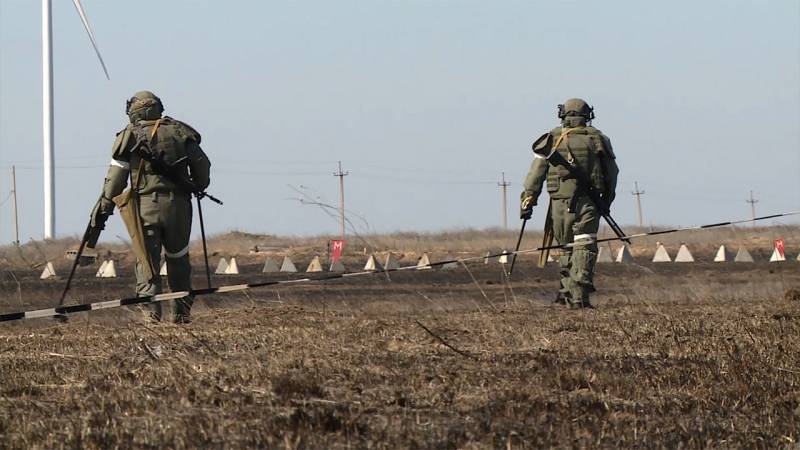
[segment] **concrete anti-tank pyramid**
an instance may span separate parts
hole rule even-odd
[[[262,273],[272,273],[277,272],[281,269],[273,258],[267,257],[264,265],[262,269]]]
[[[280,272],[287,272],[292,273],[297,272],[297,271],[296,267],[292,261],[289,257],[290,256],[285,256],[282,263],[280,270]]]
[[[224,259],[226,258],[220,258],[217,267],[215,271],[215,274],[225,274],[228,268],[228,262]]]
[[[732,256],[731,254],[727,249],[725,245],[721,245],[718,250],[715,256],[713,261],[716,262],[726,262],[730,261]]]
[[[615,263],[633,263],[633,258],[627,245],[623,245],[619,250],[615,259]]]
[[[384,268],[387,270],[397,270],[399,267],[399,262],[396,256],[392,253],[388,253],[384,264]]]
[[[232,257],[229,264],[224,273],[230,275],[239,274],[239,270],[237,262],[235,257]]]
[[[427,253],[424,253],[420,259],[419,259],[417,264],[416,267],[417,270],[421,270],[432,269],[429,257]]]
[[[777,248],[775,248],[769,260],[769,262],[782,262],[786,260],[785,255],[783,255],[779,252]]]
[[[745,247],[740,247],[738,250],[736,255],[734,259],[734,262],[742,262],[751,263],[755,261],[749,252]]]
[[[102,278],[116,278],[117,276],[116,268],[114,260],[109,260],[104,263],[102,274],[101,272],[100,277]]]
[[[95,276],[99,278],[102,274],[105,268],[108,263],[107,259],[106,261],[103,261],[103,262],[97,271]]]
[[[334,262],[333,261],[329,270],[329,271],[335,273],[344,273],[346,270],[341,260],[338,260]]]
[[[322,272],[323,270],[319,257],[320,256],[315,256],[312,260],[307,267],[306,272],[309,273],[318,272]]]
[[[47,262],[45,267],[43,271],[40,276],[40,279],[44,280],[47,279],[56,278],[56,273],[53,265],[52,262]]]
[[[688,248],[685,244],[681,244],[681,245],[674,261],[677,262],[693,262],[695,261],[691,253]]]
[[[603,246],[602,246],[598,248],[597,262],[600,263],[609,263],[613,262],[613,259],[611,255],[611,250]]]
[[[374,255],[375,254],[370,254],[370,255],[365,265],[363,270],[366,271],[378,271],[383,270],[383,268],[379,262],[377,260]]]
[[[652,262],[671,262],[671,258],[663,245],[659,243],[655,254]]]
[[[166,276],[168,275],[168,271],[166,261],[164,261],[161,266],[160,268],[159,275],[162,276]],[[219,273],[221,272],[216,272]]]

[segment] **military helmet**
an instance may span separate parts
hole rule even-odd
[[[562,120],[567,117],[582,117],[589,121],[593,120],[595,117],[593,109],[587,102],[579,98],[570,98],[563,103],[558,105],[558,117]]]
[[[152,119],[160,117],[164,109],[161,100],[153,93],[149,91],[138,91],[130,99],[126,101],[126,114],[132,117],[135,115],[143,119]]]

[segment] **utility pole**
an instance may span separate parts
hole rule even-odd
[[[497,184],[502,188],[502,226],[504,230],[508,230],[507,217],[507,187],[511,185],[511,183],[505,181],[504,171],[501,174],[501,182]]]
[[[19,245],[19,236],[18,217],[17,194],[16,183],[15,170],[15,166],[12,165],[11,173],[12,177],[12,188],[13,204],[14,216],[15,232],[15,236],[14,245]]]
[[[341,240],[345,240],[345,220],[344,197],[344,177],[350,173],[348,172],[343,172],[342,169],[341,161],[338,161],[338,172],[334,172],[333,175],[339,177],[340,191],[340,236]]]
[[[753,221],[752,223],[752,227],[755,227],[756,223],[755,222],[756,215],[755,208],[755,204],[759,202],[754,197],[752,189],[750,192],[750,198],[745,202],[750,203],[751,207],[751,212]]]
[[[636,197],[637,208],[638,218],[638,223],[639,227],[643,227],[643,220],[641,204],[641,195],[645,194],[645,191],[639,190],[638,185],[638,180],[635,184],[635,190],[630,193]]]

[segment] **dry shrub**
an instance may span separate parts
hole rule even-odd
[[[273,392],[279,397],[283,399],[298,398],[321,398],[324,394],[319,382],[313,374],[304,371],[296,370],[292,370],[278,375],[272,379]]]
[[[800,302],[800,289],[797,289],[793,288],[786,291],[784,296],[785,300],[790,301]]]

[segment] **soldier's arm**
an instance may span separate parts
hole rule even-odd
[[[107,217],[113,214],[114,206],[113,198],[122,193],[127,185],[130,169],[130,152],[127,147],[131,144],[130,130],[127,128],[118,134],[112,149],[112,157],[104,182],[101,195],[92,214],[92,221],[94,226],[98,222],[104,222]]]
[[[549,165],[548,161],[544,158],[534,154],[535,156],[528,173],[524,180],[523,185],[524,190],[521,194],[521,199],[524,199],[529,196],[533,198],[533,205],[537,204],[539,195],[541,194],[543,182],[546,178]]]
[[[182,136],[188,160],[189,173],[192,182],[197,192],[202,192],[210,185],[210,161],[200,146],[202,139],[201,135],[192,127],[184,122],[176,121],[178,125],[177,129],[179,134]]]
[[[189,166],[192,182],[198,191],[203,191],[210,185],[210,169],[211,163],[207,156],[197,142],[193,140],[189,140],[187,143],[187,153],[189,160]]]
[[[605,186],[603,196],[610,208],[616,196],[616,190],[619,171],[614,152],[609,139],[604,135],[602,136],[603,148],[600,157],[602,164]]]

